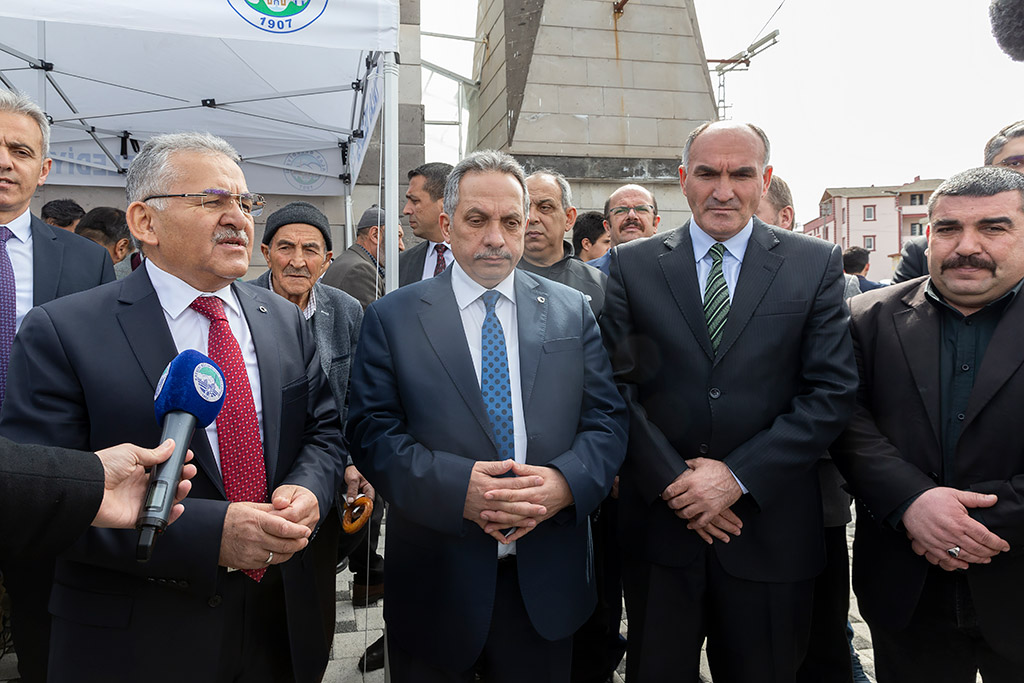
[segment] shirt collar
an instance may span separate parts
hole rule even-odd
[[[998,298],[988,303],[970,316],[964,316],[962,312],[947,302],[942,295],[934,286],[932,278],[928,278],[925,290],[926,299],[936,307],[953,313],[960,318],[969,317],[994,311],[1001,312],[1009,305],[1024,285],[1024,279],[1018,282],[1015,286]]]
[[[27,207],[25,211],[20,215],[10,222],[6,224],[13,236],[23,243],[27,243],[31,235],[31,221],[32,217]],[[56,226],[51,226],[52,229],[59,230],[64,229]]]
[[[700,261],[706,256],[709,250],[717,241],[701,229],[695,220],[691,218],[689,229],[694,252],[695,261]],[[752,234],[753,224],[752,217],[741,231],[723,243],[727,251],[735,258],[742,263],[749,240]]]
[[[316,311],[315,288],[315,284],[310,290],[306,306],[302,312],[305,319],[308,320],[312,318]],[[273,277],[272,272],[268,272],[270,283],[270,290],[275,291],[273,288]]]
[[[452,286],[458,307],[461,311],[477,300],[488,290],[474,280],[464,271],[456,260],[452,265]],[[515,295],[514,280],[516,268],[511,273],[497,285],[493,288],[515,305]]]
[[[145,259],[144,265],[160,301],[162,307],[171,318],[175,320],[184,312],[197,297],[214,295],[221,299],[228,309],[236,315],[241,315],[240,307],[229,283],[216,292],[210,293],[198,290],[176,276],[163,270],[150,259]]]

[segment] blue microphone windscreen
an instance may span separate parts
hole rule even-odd
[[[162,424],[166,414],[173,411],[184,411],[196,417],[198,428],[204,428],[215,420],[223,404],[225,396],[225,381],[222,371],[211,359],[195,350],[189,349],[183,351],[170,362],[160,378],[155,395],[155,415],[158,423]]]

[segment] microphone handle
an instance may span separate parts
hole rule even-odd
[[[151,557],[157,534],[162,531],[167,525],[187,452],[197,421],[195,415],[182,411],[172,411],[165,414],[160,444],[170,438],[174,440],[174,450],[168,459],[155,467],[151,474],[148,490],[137,523],[140,533],[137,549],[137,561],[142,562],[148,561]]]

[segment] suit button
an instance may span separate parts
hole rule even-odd
[[[701,443],[699,446],[698,450],[700,454],[707,454],[709,451],[709,445],[705,443]]]
[[[218,595],[215,595],[208,600],[208,604],[211,608],[215,608],[219,606],[222,601],[222,597]]]
[[[960,413],[956,416],[958,420],[958,421],[962,421],[965,419],[965,415],[964,413]]]
[[[721,391],[717,388],[711,388],[709,391],[709,395],[711,399],[718,399],[721,395]]]

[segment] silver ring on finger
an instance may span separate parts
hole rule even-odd
[[[946,551],[949,556],[955,559],[959,557],[961,550],[960,546],[954,546]]]
[[[269,556],[265,562],[266,565],[270,565],[273,560],[274,556],[274,552],[269,552]]]

